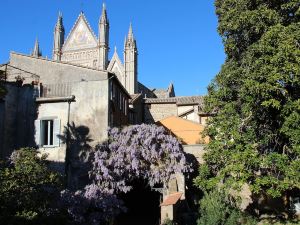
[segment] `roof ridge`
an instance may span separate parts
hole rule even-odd
[[[34,59],[43,60],[48,62],[55,63],[64,64],[76,67],[83,68],[91,70],[105,72],[110,72],[106,70],[100,70],[93,68],[77,64],[75,64],[68,62],[62,61],[58,61],[46,58],[40,57],[39,58],[28,55],[22,53],[18,53],[13,51],[11,51],[11,54],[14,54],[30,58]]]

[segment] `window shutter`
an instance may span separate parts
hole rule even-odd
[[[54,119],[53,132],[54,132],[53,139],[53,145],[58,147],[59,145],[60,147],[60,140],[58,136],[59,134],[60,136],[60,120],[58,119]]]
[[[41,144],[40,129],[41,131],[41,121],[39,120],[35,120],[35,140],[36,146],[40,146]]]

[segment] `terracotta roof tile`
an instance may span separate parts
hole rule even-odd
[[[160,206],[162,206],[175,205],[181,197],[183,193],[181,192],[177,192],[172,194],[171,194],[167,196],[165,200],[162,202]]]

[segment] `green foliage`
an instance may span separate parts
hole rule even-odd
[[[195,184],[204,190],[212,190],[218,183],[221,189],[227,190],[234,189],[239,190],[243,184],[247,183],[254,194],[272,197],[281,197],[291,190],[300,188],[300,28],[300,0],[281,1],[249,0],[216,0],[215,4],[219,22],[218,30],[223,39],[227,58],[219,73],[208,87],[208,95],[205,100],[205,112],[215,112],[216,116],[210,120],[205,132],[211,139],[204,157],[206,164],[200,168],[200,174],[195,180]]]
[[[163,222],[163,225],[174,225],[173,221],[168,218]]]
[[[229,225],[246,224],[250,225],[253,224],[253,225],[257,223],[253,218],[245,216],[241,212],[234,208],[230,206],[229,202],[226,199],[226,195],[216,190],[205,194],[203,198],[200,202],[200,217],[197,222],[198,225],[224,225],[222,224]]]
[[[7,221],[7,224],[35,224],[34,221],[39,221],[43,218],[50,217],[56,213],[54,205],[56,204],[57,195],[59,195],[59,191],[62,187],[61,179],[58,174],[49,170],[47,166],[46,155],[37,156],[39,155],[35,149],[25,148],[14,152],[11,157],[9,162],[1,164],[0,171],[0,202],[2,203],[0,206],[0,221]],[[47,222],[43,221],[44,225]]]

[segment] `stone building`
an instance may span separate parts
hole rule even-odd
[[[110,49],[109,44],[109,30],[110,26],[105,5],[103,6],[98,25],[98,36],[95,35],[83,12],[81,12],[66,38],[62,15],[60,12],[54,29],[53,48],[53,58],[49,59],[42,57],[38,41],[36,39],[33,52],[29,55],[11,52],[9,63],[0,65],[0,69],[5,75],[8,93],[5,98],[0,101],[0,157],[7,157],[15,149],[27,146],[38,147],[41,152],[49,154],[48,158],[56,165],[57,169],[69,171],[74,179],[70,183],[75,186],[80,185],[81,174],[77,170],[75,164],[70,165],[67,148],[73,148],[71,152],[77,152],[76,146],[67,146],[66,136],[66,128],[70,125],[78,140],[73,140],[77,145],[88,147],[107,139],[107,129],[110,127],[144,123],[154,123],[171,116],[177,117],[197,123],[205,124],[206,116],[201,114],[203,101],[202,96],[176,97],[173,83],[166,90],[149,88],[138,81],[138,55],[137,42],[134,36],[131,23],[125,41],[123,63],[115,49],[112,57],[109,61],[108,54]],[[169,194],[176,192],[184,192],[185,186],[181,176],[176,185]],[[179,197],[184,200],[184,193]]]

